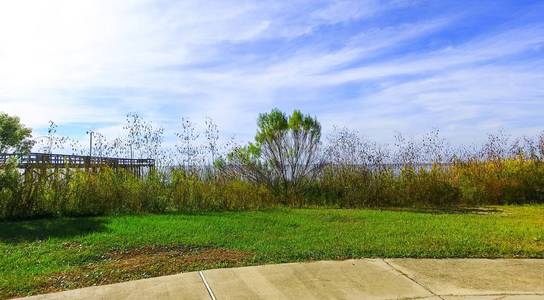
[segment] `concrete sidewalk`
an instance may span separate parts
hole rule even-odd
[[[430,299],[544,299],[544,260],[530,259],[362,259],[356,260],[311,262],[209,270],[128,282],[104,286],[98,286],[51,294],[34,296],[26,299],[223,299]]]

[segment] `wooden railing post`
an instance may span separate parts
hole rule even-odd
[[[98,170],[101,166],[108,166],[116,169],[123,168],[130,171],[136,176],[143,176],[155,168],[155,159],[138,159],[122,158],[98,157],[71,155],[43,153],[13,154],[4,154],[0,153],[0,167],[6,163],[9,158],[14,157],[18,158],[18,167],[22,169],[28,168],[45,169],[58,169],[65,168],[82,169],[88,171]]]

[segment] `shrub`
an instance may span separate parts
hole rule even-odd
[[[540,203],[544,202],[544,165],[541,160],[527,159],[521,158],[504,159],[492,161],[473,161],[456,163],[452,168],[452,174],[460,190],[462,199],[465,204],[501,204]]]
[[[205,156],[202,146],[197,144],[199,135],[192,123],[183,118],[178,143],[173,154],[161,148],[164,131],[134,114],[127,116],[126,136],[107,143],[102,135],[95,133],[94,153],[117,157],[122,156],[153,157],[160,163],[168,162],[169,167],[138,174],[131,171],[100,166],[91,170],[64,168],[36,168],[18,169],[16,160],[0,161],[0,219],[111,214],[257,209],[282,205],[294,207],[325,206],[344,208],[375,207],[440,206],[539,203],[544,203],[544,133],[536,137],[517,139],[511,144],[503,133],[489,135],[487,142],[480,149],[463,148],[452,150],[436,129],[419,141],[398,134],[392,147],[375,143],[348,129],[335,130],[329,137],[326,145],[321,144],[321,125],[317,120],[296,110],[289,116],[275,109],[258,117],[256,140],[243,147],[232,144],[222,152],[218,147],[219,136],[216,126],[211,120],[207,120],[205,138],[209,156]],[[27,151],[32,144],[29,129],[22,126],[17,118],[0,114],[0,151]],[[49,148],[69,139],[56,137],[56,126],[52,121],[47,138]],[[211,159],[211,165],[205,165]]]

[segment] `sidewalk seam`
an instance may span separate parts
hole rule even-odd
[[[204,276],[203,272],[201,271],[199,271],[199,274],[206,288],[209,295],[212,300],[216,300],[216,299],[213,292],[210,287],[207,281]]]
[[[442,296],[527,296],[525,295],[531,296],[535,295],[538,296],[543,295],[544,297],[544,293],[534,292],[521,292],[517,293],[483,293],[463,294],[442,294]]]
[[[384,259],[381,260],[394,270],[411,281],[415,283],[423,288],[434,296],[444,300],[444,298],[440,296],[441,295],[435,293],[430,289],[425,286],[409,276],[405,273],[386,260]]]

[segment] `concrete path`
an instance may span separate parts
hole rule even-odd
[[[209,270],[128,282],[104,286],[98,286],[51,294],[34,296],[26,299],[209,299],[430,299],[446,299],[450,300],[471,299],[544,299],[544,260],[518,259],[502,259],[498,260],[480,259],[362,259],[356,260],[311,262]]]

